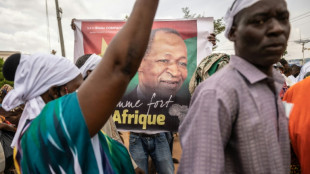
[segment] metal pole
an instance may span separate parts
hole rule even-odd
[[[61,48],[62,56],[65,57],[65,52],[64,43],[62,30],[62,26],[61,21],[60,12],[58,4],[58,0],[55,0],[56,6],[56,11],[58,23],[59,33]]]
[[[304,44],[306,43],[302,43],[302,47],[303,57],[303,66],[305,64],[304,53]]]

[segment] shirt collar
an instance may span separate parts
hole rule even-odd
[[[252,64],[245,60],[237,56],[232,55],[230,61],[230,65],[232,66],[238,71],[252,84],[253,84],[268,78],[268,76],[265,74]],[[279,83],[282,84],[285,82],[284,79],[279,72],[274,69],[273,69],[272,73],[272,77],[269,77],[270,78]]]

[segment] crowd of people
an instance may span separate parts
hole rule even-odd
[[[159,0],[136,0],[131,14],[127,22],[110,43],[104,55],[88,54],[81,56],[74,64],[66,58],[49,54],[13,54],[5,61],[2,72],[5,78],[10,81],[14,81],[14,88],[7,85],[3,86],[0,91],[1,106],[0,111],[0,159],[0,169],[6,172],[15,170],[20,173],[153,173],[148,171],[150,158],[158,174],[171,174],[175,172],[172,158],[173,132],[130,132],[129,149],[126,148],[111,115],[117,104],[123,98],[135,98],[142,100],[155,94],[162,99],[169,98],[183,104],[188,104],[186,100],[176,95],[187,77],[187,50],[185,42],[176,30],[165,28],[151,29]],[[225,19],[226,25],[225,36],[234,43],[235,55],[220,53],[212,54],[201,61],[190,80],[189,89],[191,96],[189,107],[179,126],[179,133],[182,151],[178,173],[275,173],[310,173],[310,150],[306,147],[310,144],[309,131],[310,121],[307,117],[310,113],[307,90],[310,85],[310,63],[306,63],[303,67],[288,64],[282,57],[285,52],[290,32],[289,12],[285,0],[235,0],[227,12]],[[137,71],[140,83],[130,93],[125,95],[125,90]],[[212,35],[207,39],[214,44],[216,36]]]

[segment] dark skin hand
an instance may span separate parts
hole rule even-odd
[[[145,174],[145,173],[141,168],[137,167],[135,170],[135,173],[138,174]]]
[[[71,22],[71,27],[73,31],[74,29],[75,31],[76,27],[74,23],[75,18],[73,18]]]
[[[0,130],[8,131],[12,132],[16,132],[16,128],[7,124],[3,123],[0,123]]]
[[[210,36],[207,37],[208,41],[212,43],[214,47],[216,44],[216,35],[213,33],[211,33]]]

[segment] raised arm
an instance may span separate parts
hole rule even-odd
[[[136,72],[138,68],[146,50],[153,21],[155,15],[159,0],[136,0],[133,10],[127,22],[124,26],[113,39],[109,45],[106,51],[103,59],[96,68],[79,89],[78,94],[79,103],[91,136],[95,135],[99,131],[111,114],[117,103],[123,95],[129,82]]]

